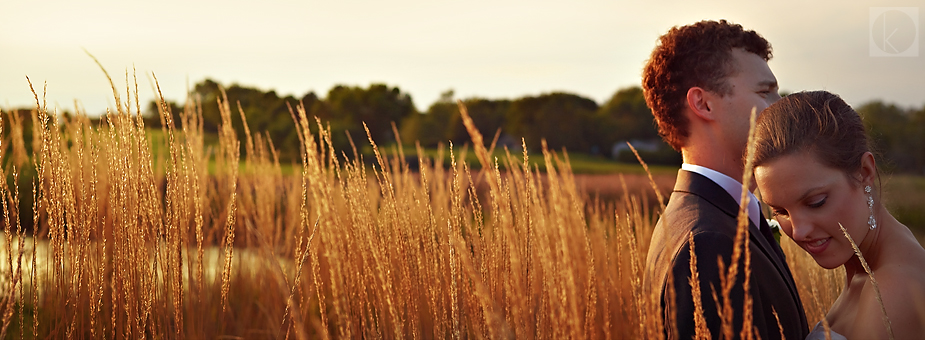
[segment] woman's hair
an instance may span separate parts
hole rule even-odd
[[[804,151],[812,151],[822,164],[843,171],[850,176],[860,169],[862,156],[871,149],[864,125],[859,114],[855,111],[837,95],[824,91],[812,91],[791,94],[776,102],[761,113],[757,120],[756,133],[757,146],[754,165],[757,167],[782,156]]]

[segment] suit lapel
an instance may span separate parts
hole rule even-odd
[[[702,175],[684,170],[680,170],[674,191],[685,192],[699,196],[718,208],[734,219],[738,216],[738,205],[735,201],[725,190],[713,181]],[[762,235],[758,234],[757,226],[749,220],[749,237],[752,243],[755,243],[765,256],[772,262],[779,273],[783,277],[794,300],[798,302],[802,306],[792,275],[787,265],[774,249],[775,245],[770,244],[768,240]]]
[[[790,270],[783,258],[778,254],[774,247],[780,248],[778,244],[770,244],[768,239],[762,235],[758,235],[754,230],[750,230],[751,238],[752,242],[756,242],[767,258],[769,258],[786,282],[789,290],[795,301],[798,301],[800,307],[802,308],[802,304]],[[768,228],[770,226],[764,226]]]

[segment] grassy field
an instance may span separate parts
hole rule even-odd
[[[4,220],[0,270],[2,338],[509,338],[661,338],[659,307],[641,288],[642,266],[660,206],[648,177],[639,165],[618,165],[543,151],[541,155],[488,152],[480,135],[473,133],[473,148],[448,148],[441,150],[385,151],[370,143],[370,162],[344,161],[330,146],[330,130],[311,135],[304,109],[295,111],[303,149],[302,162],[288,170],[273,159],[276,151],[258,134],[235,135],[230,118],[234,112],[227,101],[220,101],[224,122],[215,146],[204,143],[201,118],[192,103],[160,133],[149,132],[138,116],[137,103],[124,102],[116,95],[119,106],[100,126],[91,126],[84,115],[65,120],[50,115],[40,104],[34,112],[36,141],[23,141],[14,120],[1,148],[5,179],[29,168],[36,173],[32,198],[24,199],[12,180],[0,187]],[[781,241],[796,278],[811,325],[820,319],[839,293],[845,273],[820,269],[809,256],[785,238]],[[655,168],[652,181],[665,196],[673,185],[675,168]],[[23,210],[37,222],[34,231],[22,228]],[[32,143],[35,154],[26,158],[24,143]],[[575,174],[575,168],[588,169],[591,174]]]
[[[893,175],[883,177],[882,181],[884,201],[887,208],[898,220],[910,228],[919,236],[920,242],[925,238],[925,177],[909,175]]]
[[[567,154],[569,168],[574,175],[578,188],[590,197],[602,199],[606,201],[619,200],[624,194],[622,179],[631,195],[645,197],[650,204],[656,204],[656,197],[651,188],[649,173],[665,196],[671,192],[679,167],[659,165],[648,165],[648,172],[638,163],[623,163],[599,156]],[[881,185],[886,206],[897,219],[913,230],[920,239],[925,240],[925,176],[883,173],[881,179]],[[434,162],[442,162],[445,167],[449,167],[453,161],[446,149],[434,149],[426,148],[421,150],[421,156]],[[155,157],[166,155],[164,134],[159,130],[149,129],[147,133],[149,137]],[[464,158],[457,161],[468,164],[472,169],[481,169],[477,156],[469,150],[470,146],[466,143],[459,151]],[[417,171],[418,149],[405,147],[401,150],[412,171]],[[542,173],[546,172],[545,156],[541,154],[529,156],[530,165]],[[301,171],[299,165],[281,163],[280,167],[282,175],[293,175]],[[383,157],[394,157],[399,155],[396,145],[389,145],[382,148]],[[363,146],[359,151],[369,160],[376,160],[371,146]],[[509,155],[503,150],[491,150],[491,159],[504,159]],[[205,144],[214,148],[218,146],[218,136],[210,136]],[[523,163],[523,154],[515,153],[510,155],[515,163]],[[213,174],[216,170],[216,162],[210,161],[207,170]],[[245,171],[245,162],[240,162],[239,171]]]
[[[567,161],[572,172],[576,174],[591,175],[604,175],[621,174],[644,175],[647,173],[639,163],[627,163],[619,162],[600,156],[580,154],[566,154],[561,150],[558,156]],[[497,159],[502,160],[507,159],[509,151],[512,159],[519,163],[523,161],[523,155],[521,150],[504,150],[497,147],[493,150],[489,150],[489,160]],[[443,160],[444,166],[452,164],[446,149],[436,149],[422,149],[422,155],[433,160]],[[464,151],[465,158],[457,161],[468,163],[472,169],[480,169],[481,165],[476,154],[470,150],[472,145],[466,144],[461,146],[460,151]],[[543,153],[529,156],[530,164],[537,170],[545,173],[547,164]],[[650,165],[649,169],[651,173],[658,175],[667,174],[675,175],[678,167],[666,166],[654,166]],[[407,155],[413,155],[407,159],[412,162],[416,161],[417,149],[406,147],[401,151]],[[390,156],[395,156],[398,152],[394,145],[383,147],[383,155]],[[361,153],[372,156],[372,148],[363,148]]]

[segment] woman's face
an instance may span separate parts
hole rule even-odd
[[[870,215],[862,177],[851,178],[842,171],[821,164],[812,152],[805,151],[779,157],[755,169],[755,178],[764,200],[773,210],[784,232],[813,257],[820,266],[829,269],[835,268],[847,262],[854,254],[853,248],[840,229],[839,222],[843,225],[857,244],[861,243],[869,230],[867,222]]]

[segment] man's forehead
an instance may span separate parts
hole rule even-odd
[[[730,77],[742,77],[757,85],[764,86],[772,86],[777,85],[777,80],[770,68],[765,60],[756,54],[739,49],[733,49],[733,62],[731,66],[732,71]]]

